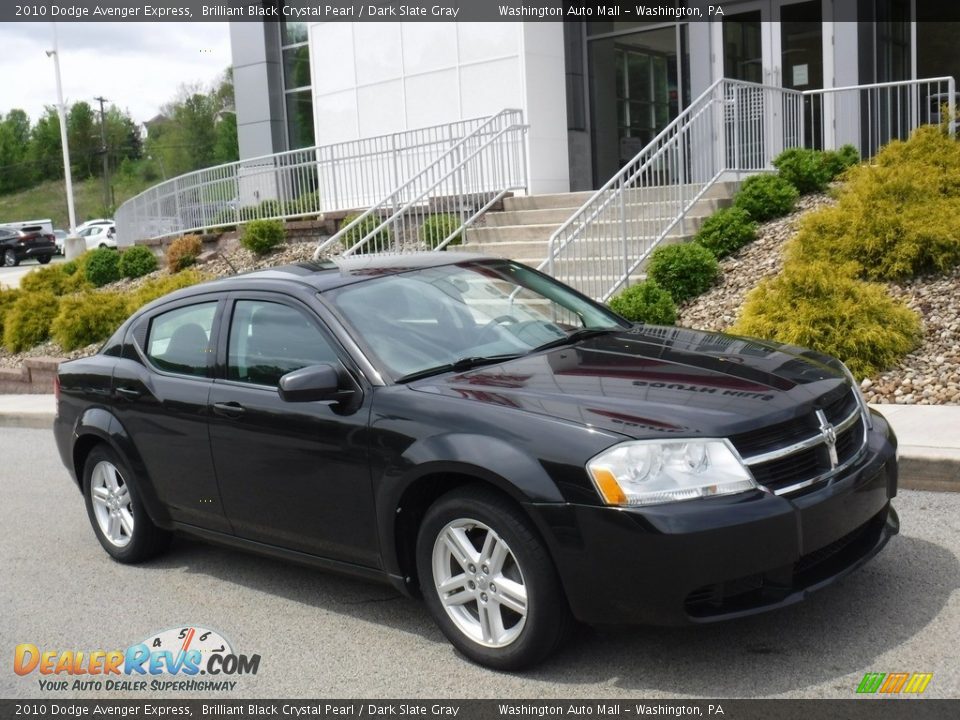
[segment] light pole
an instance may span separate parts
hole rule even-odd
[[[70,235],[74,234],[76,230],[76,220],[74,203],[66,121],[66,116],[63,98],[58,49],[57,23],[51,23],[53,28],[53,49],[46,51],[46,55],[54,58],[57,91],[58,109],[63,157]]]

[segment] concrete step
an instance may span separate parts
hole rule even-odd
[[[525,196],[515,196],[504,199],[502,208],[506,211],[566,208],[577,209],[593,196],[594,192],[575,192],[569,193]],[[626,192],[626,202],[649,202],[678,197],[678,186],[641,187]],[[730,198],[735,190],[735,182],[717,182],[704,194],[704,198]],[[689,185],[682,187],[692,194],[699,190],[699,186]]]
[[[576,209],[562,208],[548,208],[542,209],[514,210],[488,213],[483,217],[482,226],[489,227],[500,227],[520,225],[562,224],[572,216]],[[726,198],[708,198],[699,200],[691,212],[696,214],[709,215],[721,208],[731,204],[731,200]],[[628,211],[632,214],[639,214],[645,211],[654,212],[657,203],[632,203],[627,205]]]
[[[492,243],[476,243],[469,241],[462,246],[463,251],[516,259],[535,266],[547,257],[549,246],[549,240],[525,240],[521,241],[507,241]],[[590,240],[579,240],[576,256],[564,255],[556,261],[573,263],[588,262],[590,259],[604,257],[602,250],[609,246],[606,241]],[[653,241],[654,237],[645,238],[634,238],[630,240],[631,255],[638,255]],[[691,240],[693,235],[677,231],[665,237],[662,244],[674,244]]]
[[[530,224],[496,227],[476,227],[468,229],[466,233],[466,243],[472,245],[481,245],[538,241],[548,241],[555,231],[561,227],[559,224],[541,225]],[[645,218],[630,220],[625,226],[629,235],[657,237],[669,218]],[[616,238],[620,236],[621,226],[619,221],[594,223],[592,237]],[[696,232],[706,216],[698,214],[686,217],[682,223],[674,228],[674,233],[691,234]],[[577,240],[577,244],[598,242],[588,237]]]

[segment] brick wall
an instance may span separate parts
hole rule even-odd
[[[52,394],[54,376],[58,366],[62,359],[50,357],[36,357],[26,359],[20,369],[0,368],[0,394]]]

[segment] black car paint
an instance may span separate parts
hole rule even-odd
[[[877,415],[864,458],[830,485],[793,499],[762,491],[640,508],[604,507],[585,470],[585,461],[624,439],[681,436],[726,437],[794,417],[850,389],[836,361],[809,351],[750,340],[734,348],[729,337],[672,328],[639,327],[461,373],[451,372],[405,384],[390,384],[364,355],[323,298],[324,290],[418,265],[415,259],[396,260],[387,268],[370,259],[338,272],[295,266],[205,284],[160,300],[130,319],[98,355],[60,366],[61,395],[55,429],[61,456],[76,479],[79,459],[92,442],[106,441],[122,454],[142,481],[144,504],[157,525],[275,556],[392,582],[398,589],[413,593],[410,533],[426,499],[464,479],[492,484],[524,506],[552,554],[576,617],[589,622],[700,622],[684,610],[684,598],[698,587],[785,568],[876,516],[884,525],[869,547],[831,576],[803,587],[781,587],[746,613],[793,602],[871,557],[897,529],[889,501],[896,493],[895,439],[887,424]],[[149,368],[136,339],[143,322],[159,305],[194,302],[205,293],[222,301],[265,292],[315,312],[338,343],[344,378],[357,392],[349,403],[284,403],[276,392],[225,381],[225,315],[208,380],[186,380]],[[240,399],[246,408],[240,418],[214,414],[213,404]],[[743,613],[734,609],[718,612],[712,619]],[[282,516],[289,525],[281,530],[274,522]],[[186,461],[196,472],[182,473]]]
[[[55,236],[36,231],[26,231],[9,228],[5,228],[0,233],[0,265],[4,264],[4,254],[9,250],[13,250],[18,262],[27,259],[50,258],[57,253]]]

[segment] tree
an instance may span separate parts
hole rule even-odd
[[[30,125],[29,118],[22,109],[13,109],[0,122],[0,193],[5,193],[17,190],[30,184],[31,170],[28,160],[28,150],[30,134]]]
[[[78,180],[94,176],[99,157],[100,137],[92,108],[88,103],[81,101],[72,105],[67,118],[68,142],[70,147],[71,165]]]
[[[60,132],[60,124],[57,110],[51,106],[47,106],[44,113],[31,130],[29,145],[28,156],[32,172],[32,182],[38,182],[59,178],[63,176],[63,163]]]

